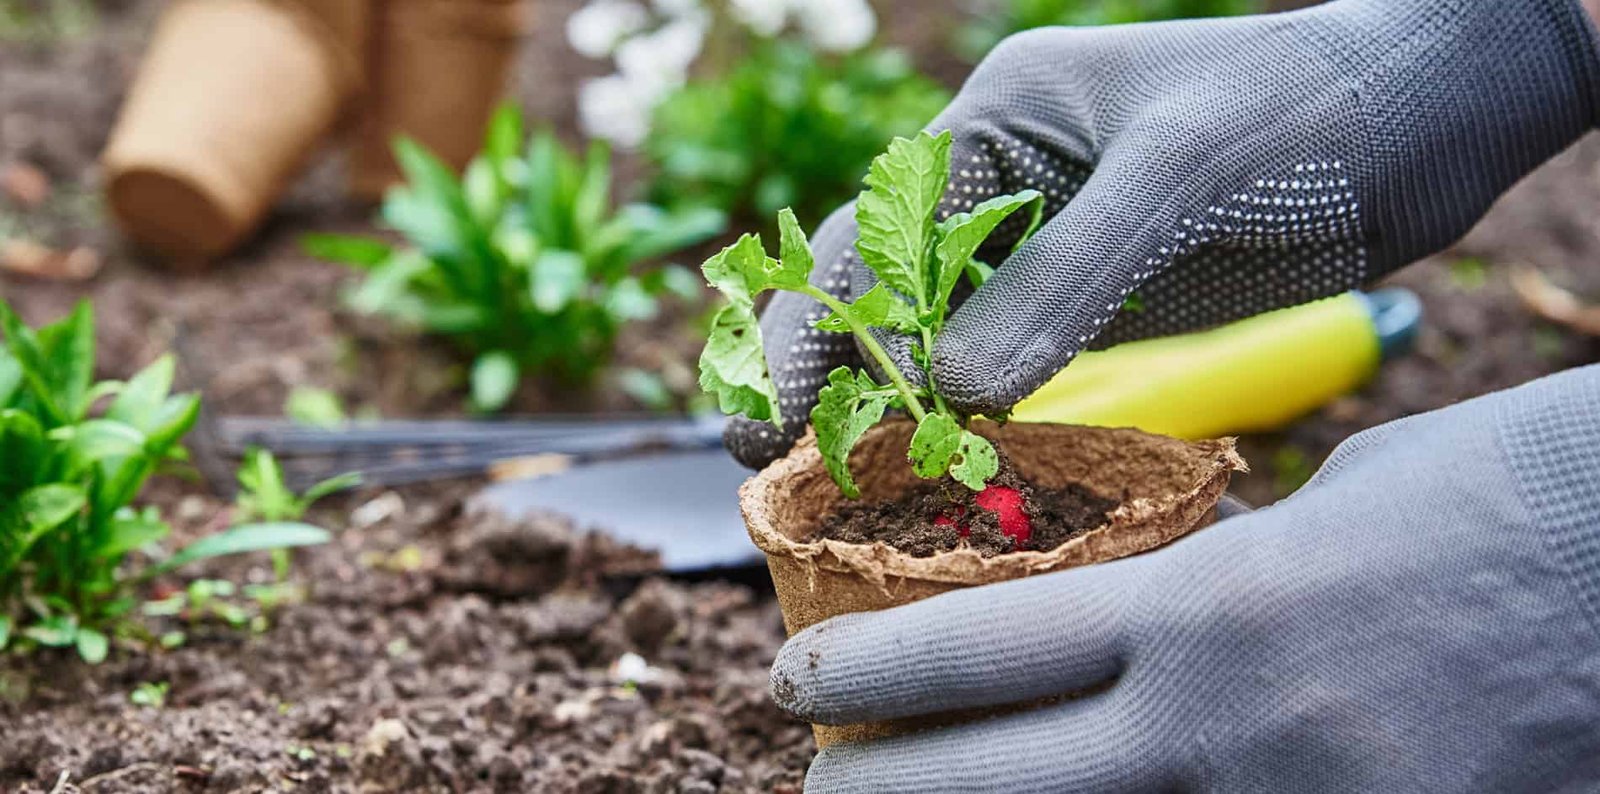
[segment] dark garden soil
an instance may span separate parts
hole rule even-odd
[[[1049,551],[1078,535],[1106,524],[1107,514],[1119,505],[1118,500],[1104,498],[1075,483],[1059,489],[1035,489],[1007,465],[991,482],[996,486],[1015,489],[1020,495],[1032,534],[1021,544],[1002,531],[999,514],[978,504],[978,494],[948,477],[924,484],[899,499],[871,502],[848,502],[838,511],[824,518],[812,540],[829,539],[852,543],[883,543],[913,557],[925,557],[963,547],[973,549],[986,557],[1018,551]]]
[[[54,653],[0,661],[0,792],[210,790],[796,791],[813,746],[807,727],[783,716],[767,699],[767,668],[783,637],[771,593],[730,583],[683,583],[646,575],[650,561],[546,516],[519,523],[461,513],[461,485],[361,493],[319,509],[318,521],[341,531],[335,544],[298,553],[292,580],[306,587],[305,599],[274,610],[263,633],[187,625],[188,643],[168,652],[117,651],[108,663],[91,668]],[[103,377],[126,377],[168,348],[182,355],[184,386],[202,389],[213,414],[278,414],[297,384],[331,388],[353,408],[396,418],[461,413],[464,369],[452,351],[345,313],[338,299],[351,274],[301,254],[295,240],[306,231],[369,231],[370,211],[340,199],[341,159],[330,153],[296,184],[255,241],[203,274],[175,276],[120,243],[99,208],[97,159],[160,1],[84,0],[100,17],[86,34],[49,42],[0,38],[0,174],[21,165],[46,176],[49,196],[34,204],[0,193],[0,240],[22,238],[65,250],[82,246],[103,265],[84,281],[43,281],[0,272],[0,294],[33,323],[52,319],[82,297],[96,301]],[[1245,438],[1240,449],[1257,472],[1237,480],[1236,493],[1256,504],[1296,488],[1341,438],[1370,426],[1600,359],[1598,341],[1540,321],[1522,307],[1507,283],[1508,265],[1531,264],[1568,289],[1600,298],[1600,137],[1592,136],[1520,184],[1460,245],[1389,280],[1420,293],[1428,314],[1414,354],[1387,364],[1376,382],[1278,434]],[[604,69],[569,53],[561,24],[580,0],[539,0],[541,23],[520,64],[514,92],[525,108],[572,136],[576,79]],[[929,70],[952,84],[963,74],[945,42],[959,1],[895,0],[878,4],[888,39],[910,47]],[[692,373],[693,329],[679,324],[632,330],[621,344],[623,363]],[[147,493],[188,536],[220,525],[221,502],[196,485],[165,482]],[[516,397],[516,411],[611,410],[634,407],[614,389],[570,396],[530,387]],[[265,560],[253,559],[203,569],[205,575],[255,582],[271,576]],[[128,696],[141,684],[170,684],[164,707],[134,706]],[[617,170],[624,185],[639,168],[624,159]]]

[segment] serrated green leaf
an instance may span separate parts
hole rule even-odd
[[[320,233],[302,235],[299,242],[302,249],[311,256],[364,269],[374,268],[386,261],[393,252],[392,247],[378,240],[356,236]]]
[[[920,421],[911,441],[908,456],[915,472],[922,477],[932,479],[948,473],[955,479],[973,490],[982,490],[986,481],[998,471],[998,456],[991,443],[986,439],[962,428],[956,420],[944,414],[929,413]]]
[[[477,410],[489,412],[501,409],[515,392],[519,381],[519,368],[514,358],[506,351],[493,351],[479,356],[474,362],[470,376],[471,401]]]
[[[989,480],[995,476],[999,469],[998,455],[992,444],[986,439],[969,431],[963,431],[957,458],[950,465],[950,476],[973,491],[981,491]]]
[[[923,132],[911,139],[894,138],[885,153],[874,159],[865,180],[868,189],[860,194],[855,208],[859,234],[857,249],[864,262],[883,282],[922,306],[929,298],[926,273],[929,249],[933,236],[934,215],[948,180],[951,135],[946,130],[936,136]]]
[[[730,302],[750,304],[756,295],[765,290],[785,285],[803,286],[810,274],[810,255],[787,262],[767,257],[758,235],[746,234],[702,264],[702,271],[708,282]]]
[[[899,333],[914,333],[919,329],[915,311],[886,286],[880,282],[846,308],[852,318],[863,326],[888,328]],[[846,319],[833,310],[827,316],[813,324],[820,330],[836,333],[851,333],[851,328]]]
[[[778,212],[778,225],[780,233],[780,271],[771,275],[770,282],[773,287],[784,289],[799,290],[804,288],[807,280],[815,265],[814,258],[805,233],[800,226],[792,209],[786,207]]]
[[[930,300],[930,306],[945,306],[954,287],[979,248],[997,226],[1014,212],[1030,205],[1036,216],[1042,209],[1042,195],[1035,190],[1025,190],[1013,195],[999,196],[982,202],[970,211],[951,215],[938,225],[936,237],[935,256],[936,269],[932,280],[934,292]]]
[[[830,476],[847,498],[859,498],[860,493],[848,465],[849,454],[861,436],[881,419],[893,396],[863,372],[853,372],[847,367],[839,367],[829,373],[828,384],[819,392],[817,405],[811,411],[811,420],[816,433],[818,447]]]
[[[715,315],[706,344],[699,358],[699,383],[702,390],[715,396],[722,412],[728,414],[741,414],[755,421],[769,421],[776,427],[782,427],[777,391],[768,371],[759,324],[749,301],[746,297],[740,300],[732,300]]]
[[[331,539],[331,534],[323,529],[303,523],[290,522],[267,523],[238,525],[219,533],[207,536],[190,544],[166,560],[147,569],[140,576],[144,579],[152,578],[201,559],[249,552],[324,544]]]

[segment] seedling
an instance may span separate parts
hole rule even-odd
[[[853,302],[844,302],[807,282],[815,263],[808,243],[792,211],[779,212],[780,258],[768,258],[758,236],[748,234],[703,264],[704,276],[725,298],[700,361],[702,388],[716,396],[723,411],[782,426],[778,396],[766,363],[754,305],[755,295],[773,288],[811,296],[831,311],[815,325],[822,331],[853,334],[887,380],[885,384],[867,372],[842,366],[832,371],[810,416],[826,468],[845,496],[860,498],[847,459],[859,438],[891,408],[905,411],[917,424],[907,455],[916,474],[927,479],[947,475],[975,491],[982,491],[1000,466],[992,443],[967,429],[969,418],[952,409],[940,395],[931,370],[929,353],[948,316],[950,294],[993,229],[1014,213],[1026,209],[1032,216],[1021,240],[1040,222],[1041,196],[1032,190],[990,199],[967,211],[936,221],[936,208],[945,191],[950,169],[950,135],[923,133],[911,139],[896,138],[872,164],[855,208],[859,234],[856,249],[881,282]],[[878,341],[871,328],[884,328],[912,337],[913,359],[925,385],[913,385]]]
[[[170,682],[141,682],[129,693],[129,700],[131,704],[149,708],[160,709],[164,707],[170,686]]]
[[[594,144],[583,157],[570,152],[548,130],[533,135],[525,146],[521,113],[506,105],[491,120],[483,151],[458,179],[446,165],[410,139],[399,139],[394,150],[408,183],[390,191],[381,210],[384,222],[407,238],[403,247],[361,237],[311,235],[303,243],[312,254],[367,270],[368,276],[348,297],[357,312],[380,314],[452,340],[474,357],[470,375],[471,404],[480,411],[498,411],[511,397],[524,375],[548,376],[570,387],[587,386],[609,360],[616,335],[624,324],[656,315],[659,297],[670,292],[690,301],[699,298],[699,285],[686,269],[669,266],[642,269],[641,265],[721,232],[724,222],[721,212],[704,209],[671,212],[643,204],[612,208],[610,151]]]
[[[152,579],[205,557],[326,542],[327,532],[301,523],[279,522],[241,526],[201,538],[173,554],[158,543],[171,531],[156,508],[131,505],[148,478],[159,469],[188,459],[180,440],[196,421],[200,405],[196,395],[170,393],[176,367],[172,357],[161,358],[126,382],[93,382],[95,354],[92,310],[84,302],[62,322],[32,330],[0,301],[0,526],[0,648],[38,646],[72,648],[88,662],[104,660],[114,636],[138,603],[137,590]],[[147,564],[134,570],[123,563],[138,551]]]

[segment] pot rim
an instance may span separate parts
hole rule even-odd
[[[860,575],[887,589],[889,582],[910,579],[965,585],[989,583],[1116,558],[1161,546],[1187,533],[1212,511],[1225,490],[1232,473],[1249,471],[1232,437],[1199,441],[1167,440],[1180,443],[1204,461],[1203,473],[1183,489],[1159,498],[1140,497],[1127,500],[1109,515],[1111,520],[1048,551],[1022,551],[985,558],[975,550],[964,548],[917,558],[878,542],[868,545],[826,539],[810,542],[793,541],[778,529],[771,504],[777,489],[791,478],[828,477],[813,434],[808,432],[789,453],[746,481],[739,490],[741,508],[751,541],[770,557],[792,558],[810,567]],[[1014,422],[1010,425],[1071,428],[1068,432],[1153,437],[1136,429]],[[869,433],[889,432],[895,424],[910,425],[903,418],[874,427]],[[974,426],[984,436],[995,436],[999,427],[987,422]]]

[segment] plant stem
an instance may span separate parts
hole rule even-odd
[[[878,363],[905,401],[907,410],[919,424],[927,414],[916,394],[890,357],[865,326],[858,323],[851,314],[847,305],[817,287],[808,284],[803,292],[821,303],[846,321],[852,332]]]
[[[955,415],[948,408],[935,386],[931,372],[924,373],[928,381],[929,390],[935,405],[936,412],[951,416]],[[934,336],[932,329],[926,326],[921,326],[920,330],[922,338],[924,353],[931,365],[932,348]],[[964,419],[958,419],[964,428],[966,424]]]

